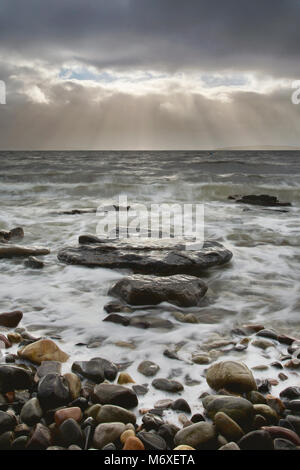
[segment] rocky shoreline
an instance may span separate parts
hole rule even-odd
[[[184,384],[171,374],[162,374],[160,364],[147,360],[118,364],[106,356],[74,361],[51,337],[35,337],[22,326],[23,313],[19,310],[0,314],[0,339],[3,353],[0,360],[0,449],[13,450],[158,450],[300,450],[300,393],[299,380],[300,358],[300,340],[257,324],[241,325],[232,330],[229,337],[220,337],[203,343],[200,349],[189,357],[188,361],[199,368],[199,376],[206,381],[206,390],[197,390],[200,382],[186,379]],[[168,320],[147,316],[131,315],[142,307],[155,310],[161,302],[168,302],[174,309],[173,314],[178,322],[198,323],[197,316],[187,311],[176,311],[175,307],[182,309],[201,306],[208,287],[200,277],[202,271],[231,261],[232,253],[218,243],[208,242],[198,252],[186,251],[178,244],[171,247],[131,245],[114,241],[107,243],[90,236],[82,236],[78,247],[61,249],[58,259],[69,264],[130,269],[135,273],[123,277],[110,288],[109,295],[116,298],[104,307],[108,315],[104,321],[142,328],[170,328],[173,324]],[[1,257],[26,256],[26,266],[33,269],[43,267],[43,263],[31,255],[48,254],[48,249],[10,245],[11,239],[25,235],[19,230],[2,233]],[[247,365],[241,360],[233,360],[228,356],[233,350],[236,355],[243,353],[253,346],[264,359],[264,364]],[[187,360],[181,356],[180,348],[167,347],[162,354],[167,360],[184,364]],[[162,393],[159,400],[154,399],[149,408],[140,407],[141,398],[155,391]],[[193,387],[193,400],[185,400],[184,393],[187,387]],[[276,393],[276,388],[287,381],[289,385]]]

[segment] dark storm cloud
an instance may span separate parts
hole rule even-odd
[[[135,67],[153,69],[179,70],[185,68],[208,70],[232,69],[260,71],[281,76],[294,77],[299,73],[300,54],[299,50],[300,38],[300,2],[296,0],[263,0],[259,1],[247,0],[187,0],[57,0],[46,1],[36,0],[2,0],[0,8],[0,50],[9,53],[21,53],[23,57],[44,59],[57,64],[63,60],[74,59],[103,68],[122,68]]]

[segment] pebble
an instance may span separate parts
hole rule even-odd
[[[249,433],[242,437],[238,443],[241,450],[273,450],[274,446],[273,445],[273,441],[268,431],[262,430],[257,430]]]
[[[119,406],[111,405],[103,405],[94,417],[97,423],[101,423],[120,422],[126,424],[130,423],[135,424],[136,422],[136,417],[134,413],[126,409]]]
[[[63,420],[59,427],[59,434],[61,442],[65,447],[67,447],[73,444],[77,445],[82,448],[83,442],[83,434],[81,428],[75,419],[71,418],[66,418],[68,419]]]
[[[101,449],[108,444],[113,443],[118,439],[125,430],[125,425],[122,423],[115,422],[113,423],[102,423],[98,425],[95,429],[93,439],[93,444],[96,449]]]
[[[36,424],[40,421],[43,416],[43,411],[37,398],[31,398],[30,400],[26,402],[23,406],[20,414],[20,418],[21,422],[27,424],[28,426],[32,426]]]
[[[23,313],[20,311],[14,311],[10,312],[0,313],[0,326],[6,327],[9,328],[14,328],[18,326],[23,317]]]
[[[125,444],[124,445],[123,450],[130,450],[134,451],[141,450],[145,450],[145,447],[143,443],[138,437],[134,436],[129,436],[126,440]]]
[[[128,429],[126,430],[121,434],[120,438],[120,442],[124,445],[126,441],[129,437],[135,437],[135,432],[132,430]]]
[[[57,426],[59,426],[66,420],[71,418],[77,422],[80,422],[82,418],[82,410],[78,407],[73,407],[69,408],[65,408],[57,410],[54,415],[54,419]]]
[[[156,364],[154,362],[148,361],[142,361],[144,362],[140,363],[137,370],[142,374],[147,377],[151,377],[157,374],[157,373],[160,369],[160,367]]]
[[[229,441],[233,441],[235,442],[239,440],[244,434],[243,430],[241,429],[239,425],[226,414],[222,412],[217,412],[214,418],[214,422],[217,430],[221,434]]]
[[[207,371],[206,378],[208,385],[213,389],[217,391],[221,389],[221,388],[225,388],[230,391],[239,392],[246,392],[256,390],[257,386],[252,373],[245,364],[232,361],[224,361],[211,365]]]
[[[118,378],[118,379],[117,383],[121,385],[123,384],[134,383],[136,383],[135,382],[129,374],[124,372],[121,372]]]
[[[145,448],[145,450],[154,450],[163,451],[167,449],[167,445],[164,439],[160,436],[156,434],[149,432],[142,431],[137,434],[137,436],[142,442]]]
[[[108,404],[124,407],[124,408],[128,409],[136,407],[138,405],[138,401],[136,393],[132,390],[123,386],[119,385],[109,384],[103,383],[94,387],[92,398],[94,403],[99,403],[103,405]]]
[[[221,396],[215,395],[217,396],[213,396],[205,397],[202,401],[204,407],[209,418],[214,419],[214,417],[218,412],[222,412],[226,414],[238,424],[243,428],[248,426],[252,424],[253,419],[254,415],[254,409],[252,403],[245,399],[237,397]]]
[[[194,448],[201,449],[208,448],[214,443],[217,436],[215,428],[212,424],[205,422],[201,422],[199,423],[193,424],[185,428],[178,431],[175,436],[174,440],[175,446],[182,445],[188,445]]]
[[[43,408],[48,409],[53,409],[67,404],[70,400],[70,394],[69,390],[68,383],[65,378],[57,374],[48,374],[42,378],[39,382],[38,387],[38,398],[40,403]]]
[[[157,389],[169,392],[170,393],[177,393],[183,390],[184,388],[182,384],[180,382],[163,378],[157,378],[159,379],[154,379],[152,382],[152,386]]]

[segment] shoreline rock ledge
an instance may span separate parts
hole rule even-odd
[[[92,237],[85,236],[86,240],[90,240],[90,242],[76,247],[67,247],[61,250],[58,254],[59,261],[69,264],[80,265],[113,269],[129,269],[136,273],[142,274],[171,275],[182,274],[198,276],[203,270],[228,263],[233,256],[231,252],[218,242],[206,241],[201,249],[195,250],[187,250],[185,243],[170,243],[168,246],[160,242],[153,243],[152,240],[146,245],[138,241],[133,242],[116,240],[103,240]]]

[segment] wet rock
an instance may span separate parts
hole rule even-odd
[[[194,414],[191,418],[191,422],[195,423],[205,421],[205,419],[202,414],[198,413]]]
[[[261,337],[268,338],[274,340],[278,340],[278,334],[273,330],[263,329],[256,333],[256,336]]]
[[[229,199],[233,199],[234,200],[238,203],[254,205],[262,206],[277,207],[287,207],[291,206],[291,203],[287,202],[280,202],[277,197],[263,194],[261,195],[256,195],[234,196],[229,196]]]
[[[130,322],[130,320],[128,317],[116,314],[110,314],[102,321],[107,322],[109,322],[123,325],[124,326],[128,326]]]
[[[10,414],[3,411],[0,411],[0,434],[4,433],[8,431],[12,431],[16,425],[16,418]]]
[[[209,386],[213,389],[217,391],[221,389],[221,388],[225,388],[230,391],[237,392],[246,392],[256,390],[257,386],[252,373],[245,364],[232,361],[224,361],[212,365],[207,371],[206,379]]]
[[[159,428],[158,433],[158,435],[162,437],[167,444],[167,445],[169,448],[173,448],[174,446],[174,438],[179,429],[178,427],[172,424],[164,424]]]
[[[218,450],[229,450],[231,451],[240,450],[239,446],[234,442],[230,442],[226,444],[219,448]]]
[[[114,451],[117,450],[116,446],[112,443],[110,443],[106,445],[100,450],[110,451]]]
[[[21,422],[25,423],[30,426],[32,426],[36,424],[40,421],[43,416],[43,412],[38,399],[36,398],[32,398],[24,404],[21,411],[20,416]]]
[[[296,399],[300,399],[300,387],[296,387],[292,386],[294,387],[288,387],[282,391],[280,393],[280,397],[283,399],[292,400]]]
[[[211,361],[211,357],[210,359],[209,355],[200,354],[196,354],[192,356],[192,362],[196,364],[205,365],[210,363]]]
[[[147,377],[151,377],[157,374],[157,373],[160,369],[160,367],[158,365],[151,361],[146,360],[142,362],[139,365],[137,370],[142,374]]]
[[[8,341],[12,344],[17,344],[21,342],[22,340],[22,338],[20,334],[16,333],[8,333],[7,336]]]
[[[157,378],[159,379],[154,379],[152,382],[152,386],[157,389],[165,391],[172,393],[177,393],[183,390],[184,388],[182,384],[180,382],[163,378]]]
[[[287,415],[286,419],[292,426],[294,431],[300,436],[300,418],[299,416]]]
[[[73,444],[77,445],[82,448],[83,442],[83,436],[82,431],[79,425],[74,419],[70,418],[66,419],[66,421],[65,419],[59,427],[59,434],[60,440],[65,447],[67,447]]]
[[[254,409],[252,403],[245,399],[244,398],[227,396],[216,395],[216,396],[210,395],[212,396],[205,397],[202,401],[207,414],[209,418],[214,419],[215,415],[219,412],[223,412],[227,415],[243,428],[247,428],[252,423],[254,415]]]
[[[252,341],[252,345],[258,348],[265,350],[271,347],[274,347],[274,343],[270,341],[261,339],[259,339]]]
[[[11,450],[12,443],[14,438],[14,435],[12,431],[8,431],[0,435],[0,450]]]
[[[136,394],[138,396],[142,396],[148,393],[148,386],[146,385],[134,385],[132,388]]]
[[[269,427],[264,427],[263,430],[267,431],[272,438],[281,438],[289,440],[295,444],[296,446],[300,446],[300,438],[296,433],[289,429],[278,426],[267,426]]]
[[[106,379],[111,381],[115,379],[117,375],[118,371],[118,367],[113,363],[105,359],[99,358],[93,358],[92,360],[88,361],[74,362],[72,366],[72,371],[96,383],[101,383]]]
[[[18,326],[23,317],[23,313],[20,311],[14,311],[12,312],[1,313],[0,316],[0,326],[2,326],[10,328],[14,328]]]
[[[195,277],[184,275],[179,275],[166,277],[150,276],[132,275],[118,281],[109,291],[109,295],[120,298],[127,303],[133,305],[156,305],[162,302],[167,302],[184,307],[198,306],[200,301],[207,291],[207,287],[203,281]]]
[[[104,405],[108,404],[123,407],[127,409],[133,408],[137,406],[138,402],[137,396],[134,391],[120,385],[107,384],[95,385],[92,397],[94,403],[98,403]]]
[[[282,401],[278,398],[271,395],[267,395],[266,400],[267,398],[267,403],[277,414],[279,416],[283,414],[285,410],[285,406]]]
[[[158,430],[164,423],[164,422],[160,417],[150,413],[146,413],[143,417],[142,420],[144,429],[147,431],[154,430]]]
[[[172,450],[180,450],[178,451],[189,450],[187,451],[196,450],[193,447],[186,445],[180,445],[176,447]]]
[[[117,383],[121,385],[131,383],[135,383],[135,382],[129,374],[124,372],[121,372],[118,378],[118,379]]]
[[[96,449],[103,449],[103,447],[110,443],[114,443],[121,435],[126,429],[124,424],[116,422],[114,423],[104,423],[100,424],[95,428],[93,440],[93,444]]]
[[[185,399],[180,398],[180,399],[175,400],[171,405],[171,407],[173,410],[186,412],[187,413],[191,413],[191,409],[189,405]]]
[[[34,246],[28,247],[29,246],[13,245],[6,245],[4,246],[0,245],[0,258],[26,257],[32,256],[45,255],[49,254],[50,250],[46,248]]]
[[[189,426],[178,431],[174,439],[175,446],[182,445],[188,445],[194,448],[199,449],[207,449],[211,448],[215,445],[216,439],[216,432],[215,428],[212,424],[205,422],[200,422]]]
[[[249,433],[242,437],[238,444],[241,450],[273,450],[274,447],[272,439],[270,435],[267,431],[261,430],[257,430]]]
[[[169,358],[170,359],[176,360],[180,360],[180,359],[175,351],[169,350],[171,349],[166,349],[163,353],[164,356]]]
[[[240,439],[241,439],[244,434],[243,430],[241,429],[239,425],[226,414],[222,412],[217,412],[214,418],[214,421],[217,431],[225,437],[228,441],[232,441],[236,442]]]
[[[117,301],[112,301],[110,302],[104,306],[104,310],[108,313],[122,313],[120,312],[127,313],[132,313],[132,308]]]
[[[45,409],[54,409],[67,404],[70,400],[70,394],[68,384],[66,380],[61,376],[57,374],[48,374],[41,379],[38,385],[38,398],[41,405]]]
[[[149,432],[142,431],[137,434],[137,436],[142,442],[146,450],[153,450],[162,451],[167,449],[167,446],[165,440],[160,436],[156,434]]]
[[[82,410],[78,407],[72,407],[68,408],[63,408],[56,411],[54,415],[54,420],[57,426],[59,426],[65,421],[68,419],[72,419],[76,421],[76,422],[80,422],[82,418]]]
[[[62,366],[60,362],[56,361],[45,361],[41,363],[41,364],[37,369],[35,377],[35,380],[38,381],[43,377],[48,374],[51,373],[55,373],[60,374]]]
[[[26,370],[20,367],[9,365],[4,364],[0,366],[0,392],[4,393],[12,391],[17,390],[31,389],[33,382],[31,374]]]
[[[21,436],[15,439],[14,440],[11,445],[11,449],[14,450],[25,450],[27,446],[28,440],[29,439],[28,436]]]
[[[24,265],[32,269],[42,269],[44,266],[44,262],[33,256],[29,256],[28,259],[25,260]]]
[[[143,316],[139,315],[141,316],[134,316],[130,318],[129,325],[133,327],[145,329],[150,328],[170,329],[174,326],[171,321],[156,317],[151,315]]]
[[[18,351],[18,355],[23,359],[25,359],[35,363],[40,364],[44,361],[55,361],[65,363],[70,357],[58,347],[55,342],[49,339],[42,339],[26,346]]]
[[[47,427],[40,423],[38,423],[35,427],[32,435],[29,440],[27,444],[27,449],[32,450],[44,450],[51,446],[52,442],[51,434],[49,429]]]
[[[118,422],[126,424],[129,423],[136,424],[136,417],[134,413],[126,409],[119,406],[111,405],[103,405],[95,417],[97,423],[105,423]]]
[[[277,424],[279,420],[278,414],[277,414],[275,410],[270,407],[270,406],[262,404],[255,404],[254,407],[253,405],[255,414],[258,414],[262,416],[266,419],[268,425],[269,424]]]
[[[193,274],[198,275],[203,270],[213,266],[225,264],[230,261],[232,257],[232,253],[217,242],[205,242],[203,248],[196,251],[186,249],[186,244],[173,244],[169,247],[162,247],[161,244],[153,244],[147,247],[138,243],[130,244],[120,241],[109,243],[100,243],[96,245],[83,245],[76,248],[66,248],[60,251],[58,255],[59,260],[66,263],[90,266],[96,266],[113,269],[130,269],[134,272],[139,273],[160,275]]]
[[[67,382],[69,387],[70,395],[71,399],[73,400],[77,399],[80,395],[81,387],[81,383],[80,379],[76,374],[72,373],[67,373],[63,376]]]
[[[130,436],[126,441],[124,446],[123,449],[124,450],[130,450],[134,451],[139,450],[145,450],[145,448],[143,442],[138,438],[134,436]]]
[[[263,394],[257,391],[252,391],[248,393],[247,393],[246,397],[251,403],[256,404],[267,404],[267,400]]]

